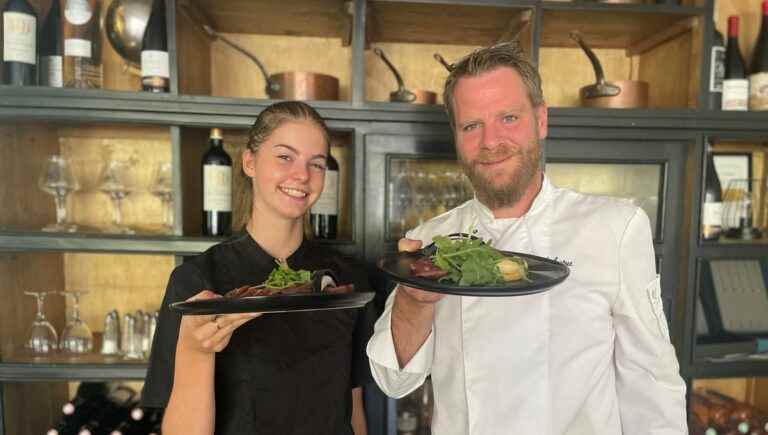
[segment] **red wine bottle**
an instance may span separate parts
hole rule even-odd
[[[322,239],[337,239],[337,233],[339,209],[339,166],[337,161],[333,156],[328,154],[327,165],[322,193],[310,210],[310,223],[312,227],[315,238]]]
[[[728,39],[726,51],[725,66],[725,77],[723,83],[723,97],[722,110],[731,110],[744,111],[748,110],[749,86],[749,82],[746,78],[746,72],[743,59],[740,51],[738,39],[739,29],[739,20],[738,16],[730,16],[728,20]]]
[[[722,106],[723,86],[723,82],[725,75],[725,45],[722,33],[713,24],[713,41],[711,49],[710,66],[709,88],[707,108],[711,110],[721,110]]]
[[[60,2],[57,0],[52,2],[51,6],[42,26],[40,37],[40,57],[39,82],[41,86],[59,87],[63,87],[63,49]]]
[[[707,153],[706,170],[701,221],[701,239],[707,241],[717,240],[720,236],[722,231],[722,191],[721,184],[714,165],[714,161],[711,153]]]
[[[753,54],[749,79],[750,83],[749,110],[768,110],[768,0],[763,0],[762,5],[762,19],[759,33]]]
[[[33,7],[25,0],[9,0],[5,5],[2,11],[2,42],[3,46],[2,75],[2,84],[21,86],[31,86],[37,84],[37,31],[37,15]]]
[[[169,59],[167,47],[166,14],[164,0],[154,0],[151,13],[143,36],[141,56],[141,76],[143,90],[153,92],[168,92],[169,88]]]
[[[223,236],[230,234],[232,214],[231,187],[232,169],[232,160],[223,147],[222,133],[220,129],[214,127],[210,134],[208,151],[204,154],[202,162],[203,196],[203,234],[209,236]]]

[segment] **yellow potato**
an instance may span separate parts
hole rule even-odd
[[[519,280],[524,278],[525,274],[525,269],[524,265],[519,262],[513,260],[509,258],[505,258],[497,261],[497,267],[505,281],[514,281]]]

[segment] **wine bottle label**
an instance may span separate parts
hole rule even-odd
[[[142,77],[160,76],[159,77],[169,78],[169,60],[168,53],[164,51],[152,50],[145,50],[141,52],[141,73]]]
[[[67,0],[66,2],[64,14],[67,21],[72,24],[77,25],[82,25],[86,23],[91,19],[93,12],[88,1],[89,0]]]
[[[339,171],[326,170],[324,185],[320,196],[311,209],[311,214],[330,215],[338,215],[339,205],[338,199]]]
[[[92,45],[90,41],[83,39],[79,39],[71,38],[69,39],[65,39],[64,44],[64,52],[65,56],[74,56],[81,57],[90,58],[92,54]]]
[[[749,98],[749,110],[768,110],[768,72],[759,72],[754,74],[750,75],[749,80],[750,93]]]
[[[707,226],[713,226],[720,227],[722,224],[722,217],[723,207],[722,202],[707,202],[703,204],[702,215],[702,225]]]
[[[746,79],[725,79],[723,82],[723,87],[722,110],[744,111],[748,110],[749,88],[749,81]]]
[[[203,209],[206,211],[232,211],[231,200],[231,185],[232,167],[223,165],[204,165],[203,168]]]
[[[713,46],[711,52],[710,82],[710,92],[722,92],[723,90],[722,86],[725,75],[725,47],[721,46]]]
[[[6,62],[12,61],[35,65],[36,63],[36,36],[37,32],[36,25],[37,19],[33,16],[28,14],[15,12],[3,12],[3,57]]]
[[[63,87],[63,63],[62,56],[43,56],[40,58],[41,72],[41,86],[59,87]]]

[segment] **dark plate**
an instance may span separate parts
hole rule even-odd
[[[411,276],[410,265],[424,256],[424,250],[412,253],[404,252],[383,257],[378,262],[378,267],[394,280],[408,286],[434,292],[457,295],[474,296],[516,296],[532,294],[543,292],[565,280],[570,272],[568,267],[561,263],[553,260],[528,254],[506,251],[499,251],[507,256],[519,256],[527,261],[529,268],[529,281],[521,280],[496,285],[478,286],[461,286],[430,279]]]
[[[354,292],[338,294],[328,293],[316,293],[270,296],[257,296],[232,299],[222,298],[203,300],[177,302],[170,305],[170,308],[187,315],[201,315],[257,312],[264,313],[274,313],[358,308],[363,306],[374,298],[375,292]]]

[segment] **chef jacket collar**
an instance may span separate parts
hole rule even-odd
[[[535,214],[543,208],[549,201],[554,188],[546,175],[542,175],[542,186],[539,192],[535,198],[530,208],[522,217]],[[519,218],[496,219],[489,208],[478,200],[476,194],[473,200],[473,206],[475,213],[481,223],[491,223],[495,221],[506,220],[515,220]]]

